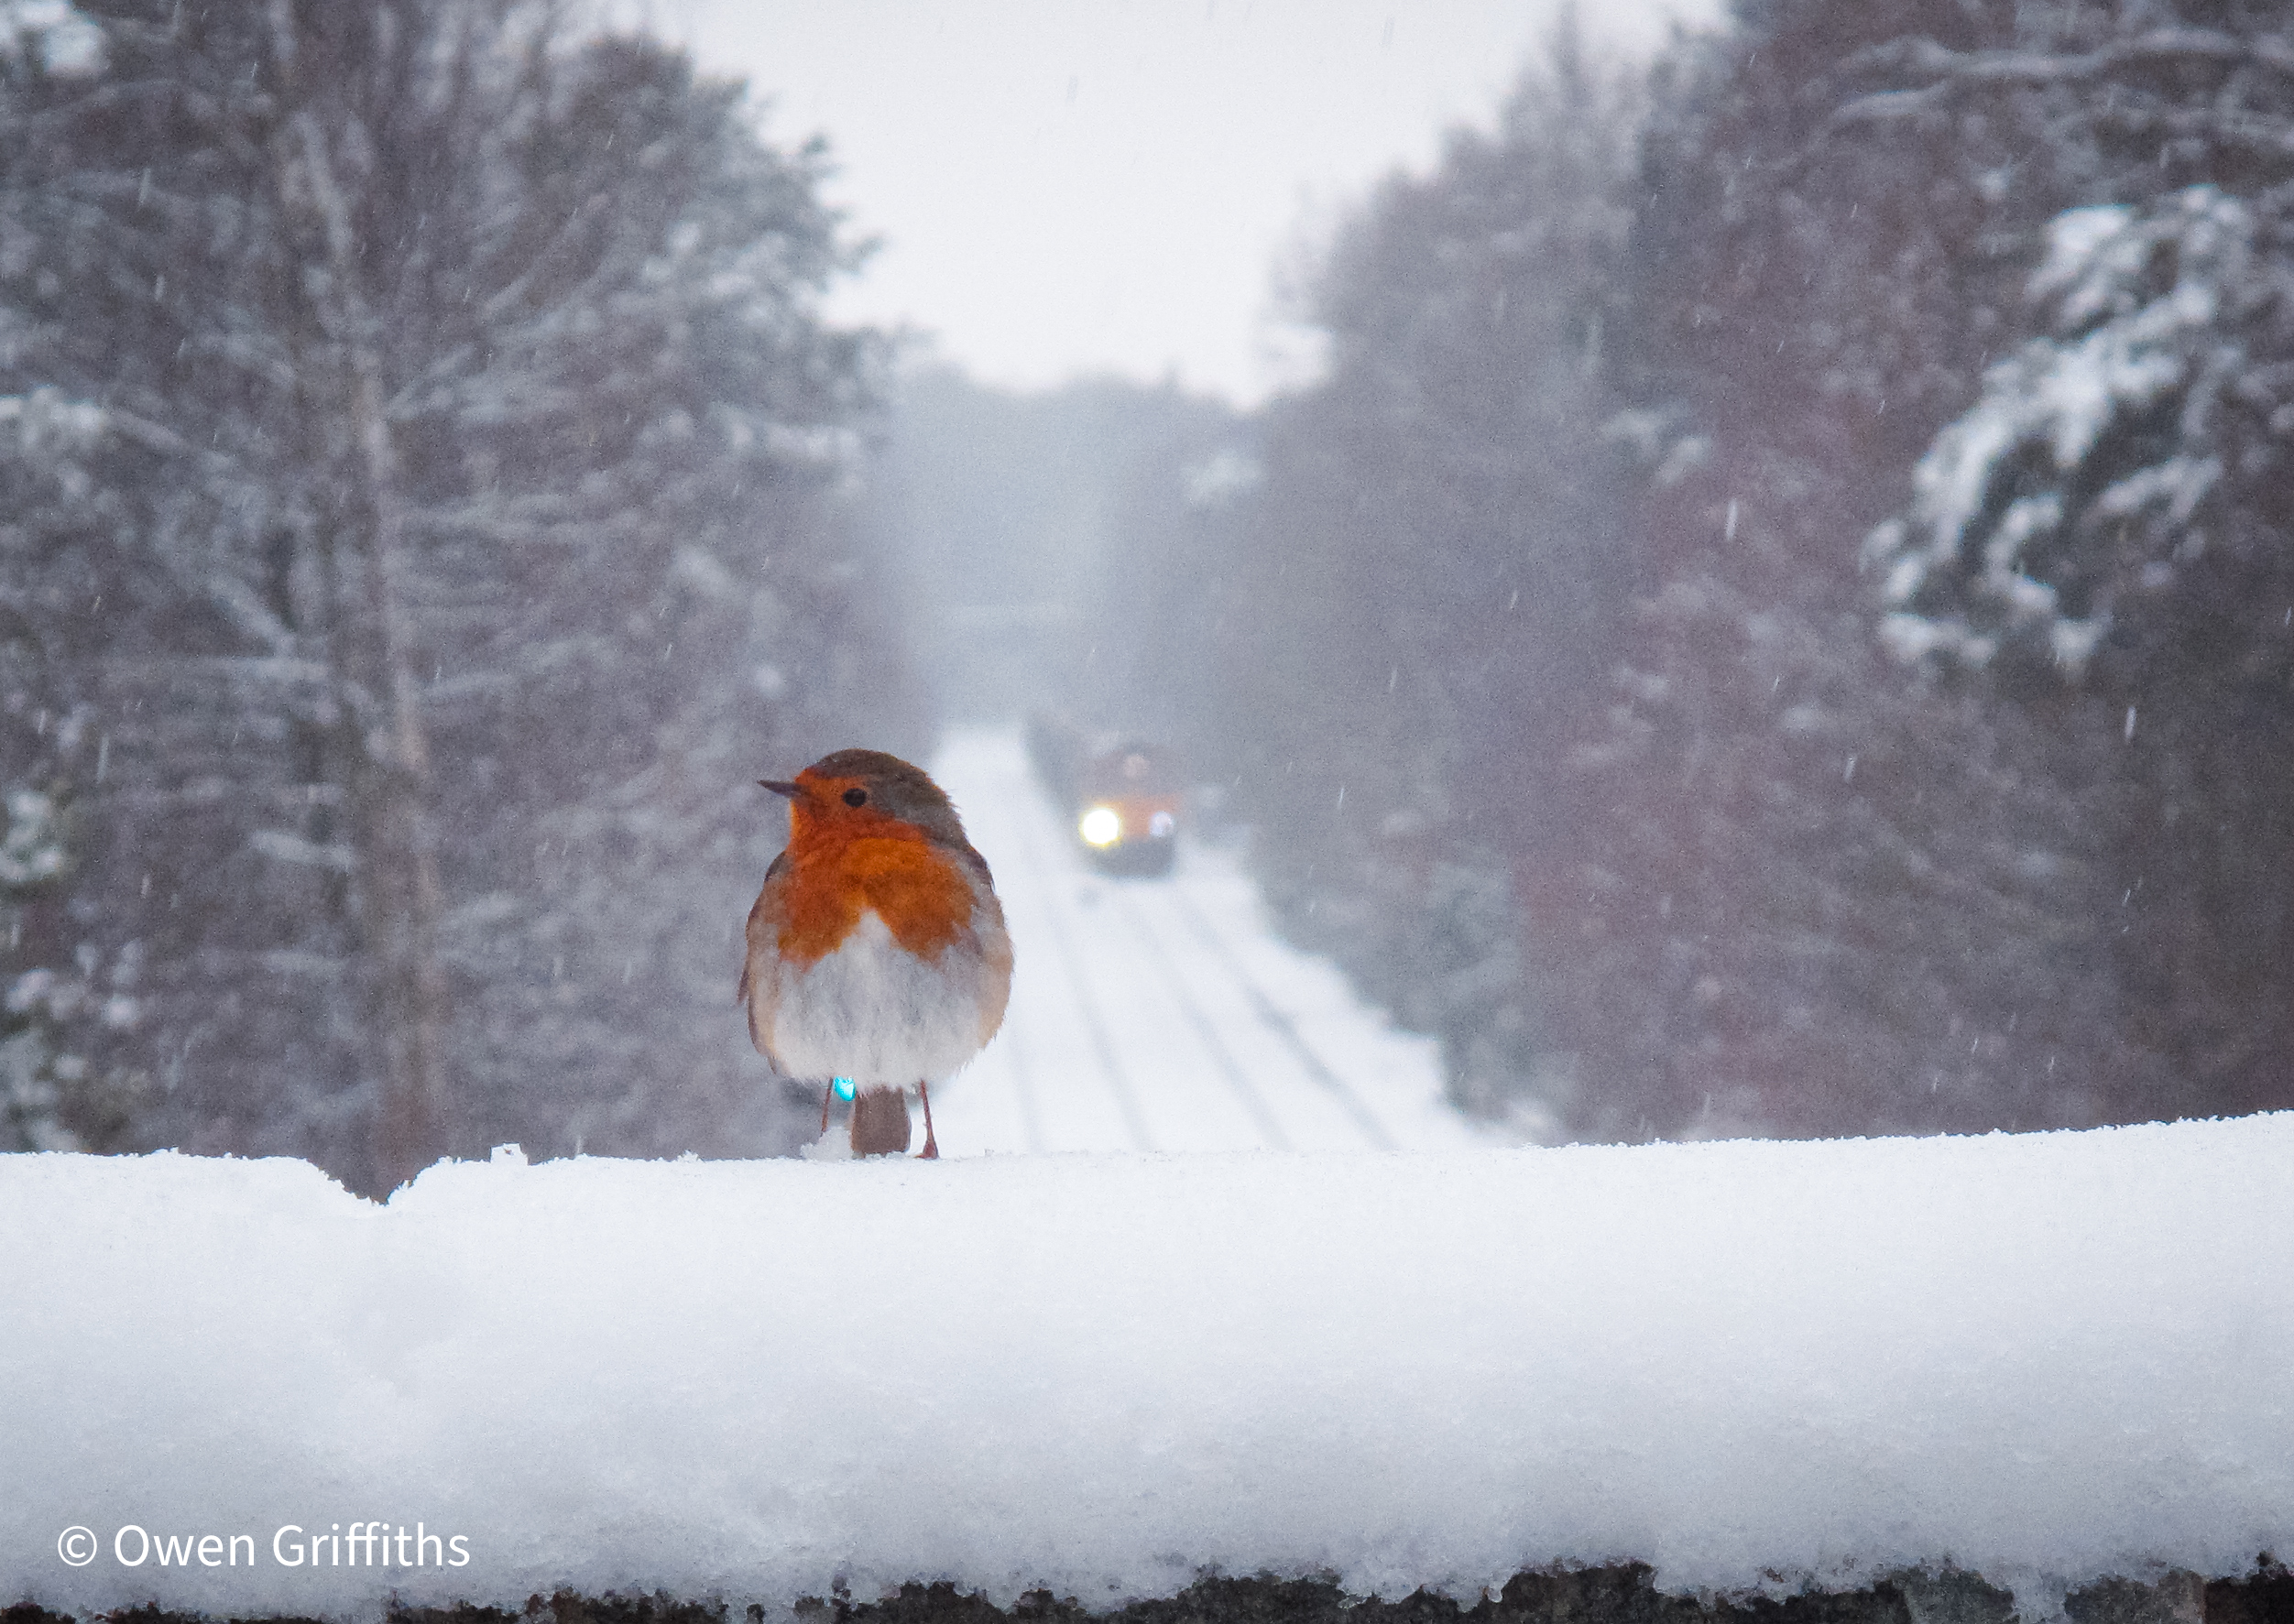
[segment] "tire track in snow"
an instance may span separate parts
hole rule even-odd
[[[1136,1150],[1151,1152],[1157,1149],[1138,1103],[1136,1087],[1118,1056],[1098,999],[1084,977],[1075,943],[1069,933],[1057,888],[1048,882],[1053,872],[1044,863],[1040,846],[1021,816],[1007,828],[1015,845],[1021,848],[1043,902],[1040,917],[1054,937],[1055,951],[1074,994],[1075,1003]]]
[[[1131,896],[1120,888],[1113,891],[1119,912],[1122,915],[1134,940],[1145,948],[1144,956],[1152,964],[1173,998],[1195,1030],[1196,1035],[1272,1149],[1288,1150],[1294,1147],[1238,1060],[1225,1043],[1192,990],[1185,986],[1170,949],[1148,925],[1142,910]]]
[[[1400,1147],[1366,1106],[1356,1091],[1324,1061],[1299,1031],[1293,1017],[1276,1005],[1184,889],[1174,886],[1171,893],[1178,912],[1186,920],[1196,936],[1219,958],[1249,1003],[1254,1015],[1278,1037],[1309,1077],[1333,1096],[1374,1148],[1389,1151]]]

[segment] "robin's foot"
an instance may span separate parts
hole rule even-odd
[[[935,1140],[928,1136],[925,1143],[917,1159],[922,1160],[938,1160],[939,1156]]]

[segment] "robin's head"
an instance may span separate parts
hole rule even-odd
[[[848,830],[857,834],[889,820],[913,825],[933,839],[958,846],[966,842],[961,822],[946,795],[922,769],[888,753],[856,748],[835,751],[799,773],[794,780],[758,780],[761,786],[791,801],[793,834],[798,838]]]

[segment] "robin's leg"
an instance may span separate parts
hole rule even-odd
[[[929,1099],[928,1083],[920,1080],[919,1086],[926,1127],[926,1140],[918,1159],[938,1159],[939,1155],[934,1132],[931,1108]]]
[[[821,1131],[825,1136],[827,1131],[829,1120],[830,1104],[834,1090],[834,1081],[825,1086],[821,1122]]]

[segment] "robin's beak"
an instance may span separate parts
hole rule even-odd
[[[803,787],[794,781],[769,780],[760,779],[757,782],[762,787],[779,795],[792,800],[801,798],[804,793]]]

